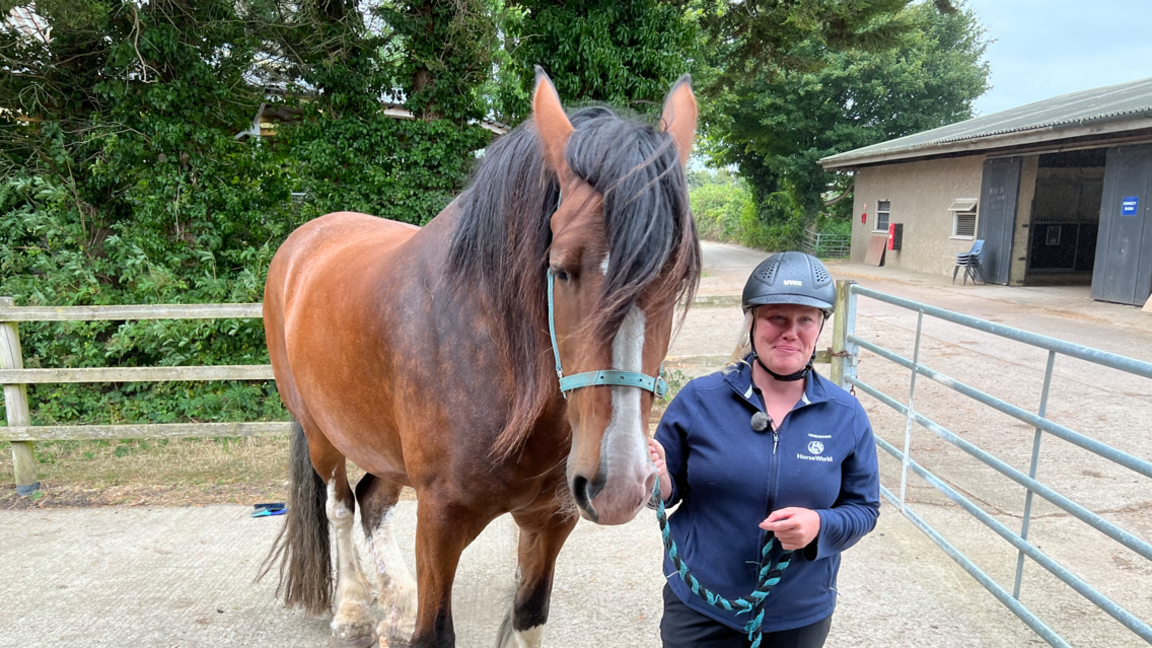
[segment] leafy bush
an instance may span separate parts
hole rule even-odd
[[[93,183],[103,174],[126,180],[121,196],[97,209],[54,183],[50,176],[13,176],[0,183],[0,238],[8,243],[0,253],[0,294],[13,296],[20,305],[89,305],[110,304],[260,302],[266,266],[279,243],[295,225],[287,194],[290,186],[275,153],[220,137],[182,164],[176,154],[142,164],[144,143],[127,137],[107,140]],[[256,320],[25,323],[20,328],[25,367],[158,366],[192,364],[258,364],[266,361],[261,323]],[[283,418],[283,411],[270,383],[84,384],[39,385],[28,388],[34,424],[155,422]]]
[[[690,201],[700,237],[707,240],[736,243],[750,247],[766,250],[797,249],[803,240],[804,218],[801,210],[790,193],[781,191],[771,194],[763,204],[757,206],[747,184],[741,179],[733,178],[726,173],[713,176],[698,173],[693,175],[691,184],[696,185],[690,191]]]
[[[751,204],[750,194],[742,184],[734,182],[730,184],[713,183],[704,185],[690,190],[690,203],[700,236],[704,239],[725,242],[740,242],[741,212]]]
[[[298,177],[296,189],[309,195],[303,216],[308,218],[337,210],[358,211],[422,226],[445,207],[460,190],[476,158],[470,153],[486,147],[491,133],[476,125],[460,126],[448,121],[398,120],[379,114],[362,119],[334,119],[318,116],[286,130],[282,145],[287,147],[286,155]]]
[[[178,120],[152,119],[145,131],[103,137],[95,162],[87,167],[62,148],[58,152],[65,163],[84,172],[77,192],[49,174],[13,173],[0,180],[0,294],[11,296],[21,305],[69,305],[261,302],[268,264],[280,243],[298,224],[327,211],[354,209],[420,224],[434,216],[462,186],[476,150],[488,141],[488,132],[476,126],[461,127],[445,121],[400,121],[382,116],[315,119],[282,128],[278,142],[241,143],[227,129],[179,125]],[[25,367],[159,366],[268,363],[261,321],[254,320],[25,323],[20,328]],[[30,385],[33,423],[149,423],[283,419],[287,416],[271,382],[168,383]],[[291,201],[292,192],[307,192],[303,205]]]
[[[818,231],[825,234],[850,237],[852,233],[852,227],[851,214],[849,213],[847,217],[840,217],[833,215],[821,214],[818,219]]]
[[[755,220],[749,212],[742,220],[749,237],[758,243],[754,247],[771,250],[798,250],[803,240],[803,233],[806,220],[801,207],[795,199],[794,193],[786,191],[779,191],[770,194],[755,212]]]

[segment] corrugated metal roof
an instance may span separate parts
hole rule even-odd
[[[1050,128],[1086,125],[1090,122],[1123,118],[1149,118],[1148,127],[1152,127],[1152,77],[1130,82],[1066,94],[934,129],[827,157],[819,161],[825,166],[846,166],[856,160],[867,158],[871,162],[887,154],[905,153],[915,150],[923,150],[924,154],[931,154],[931,149],[953,143]]]

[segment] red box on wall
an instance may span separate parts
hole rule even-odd
[[[887,250],[894,251],[900,251],[902,243],[902,223],[889,223],[888,243]]]

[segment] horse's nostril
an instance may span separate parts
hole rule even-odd
[[[600,481],[598,482],[587,482],[585,486],[588,500],[590,501],[596,498],[602,491],[604,487],[604,481]]]
[[[587,493],[587,488],[588,480],[580,475],[573,478],[571,487],[573,496],[578,506],[583,509],[586,509],[590,499]]]
[[[596,521],[597,515],[591,501],[603,488],[603,484],[596,484],[581,476],[577,476],[573,478],[571,487],[573,496],[575,501],[578,506],[591,520]]]
[[[604,486],[603,482],[593,482],[582,476],[577,476],[573,478],[572,487],[573,493],[579,503],[582,505],[591,501],[603,490]]]

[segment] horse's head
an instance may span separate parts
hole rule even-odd
[[[610,369],[620,379],[586,385],[566,391],[572,438],[567,470],[568,483],[582,516],[604,525],[629,522],[648,500],[656,477],[645,446],[649,413],[654,400],[653,390],[619,383],[659,373],[671,339],[675,306],[679,298],[693,293],[699,276],[700,253],[689,210],[684,170],[696,127],[697,108],[687,76],[676,84],[667,96],[659,129],[623,120],[604,109],[590,109],[568,118],[548,77],[538,70],[532,111],[547,164],[558,178],[562,199],[550,223],[552,236],[548,259],[553,291],[555,346],[567,376]]]

